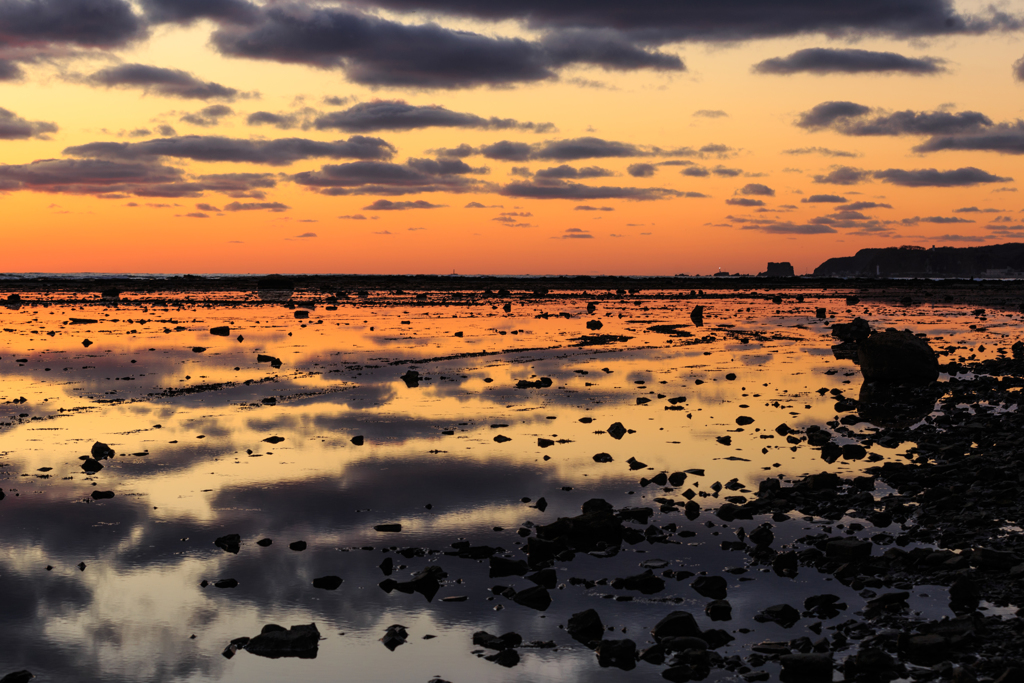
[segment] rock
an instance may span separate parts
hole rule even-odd
[[[620,640],[603,640],[595,650],[598,657],[598,662],[601,667],[615,667],[627,671],[636,668],[637,651],[635,642],[629,638]]]
[[[565,544],[580,552],[590,552],[596,550],[604,550],[610,547],[616,547],[621,544],[625,530],[620,519],[610,512],[603,510],[596,510],[571,518],[561,518],[550,524],[536,526],[536,532],[539,540],[548,541],[563,538]]]
[[[241,539],[239,534],[229,534],[215,539],[214,544],[226,552],[236,554],[239,552],[240,548]]]
[[[360,435],[356,435],[350,440],[353,445],[360,446],[364,444],[364,436]]]
[[[94,459],[99,460],[115,457],[115,451],[107,444],[96,441],[91,448],[91,454]]]
[[[724,436],[719,436],[715,438],[717,442],[723,445],[729,446],[733,443],[730,435],[726,435]]]
[[[210,334],[216,336],[230,336],[231,331],[229,326],[217,326],[210,329]]]
[[[551,446],[555,443],[553,440],[540,437],[538,437],[537,445],[541,448],[546,448]]]
[[[408,633],[405,627],[401,625],[395,624],[390,626],[386,629],[385,634],[380,640],[390,651],[394,651],[399,646],[407,642],[408,637]]]
[[[668,476],[668,483],[672,486],[677,487],[681,486],[685,483],[687,476],[685,472],[675,472]]]
[[[774,534],[770,527],[762,525],[754,529],[748,536],[749,540],[759,547],[768,547],[774,540]]]
[[[793,267],[790,262],[768,262],[766,271],[759,273],[757,277],[769,277],[773,278],[782,277],[795,277],[795,272]]]
[[[898,641],[899,648],[910,662],[919,666],[931,666],[949,658],[950,640],[939,633],[912,635],[902,634]]]
[[[502,435],[498,434],[500,435],[495,436],[493,440],[497,443],[504,443],[512,440],[510,439],[512,438]]]
[[[934,381],[938,378],[939,370],[937,356],[926,341],[906,330],[902,331],[891,329],[870,336],[859,345],[858,359],[865,382],[893,382],[926,383]]]
[[[763,623],[769,622],[773,622],[778,624],[784,628],[791,628],[800,618],[800,612],[795,608],[786,604],[777,604],[769,607],[763,610],[754,617],[756,621]]]
[[[374,525],[374,531],[381,532],[396,533],[402,531],[402,525],[399,523],[388,523],[384,524]]]
[[[509,668],[516,666],[520,661],[520,656],[516,650],[512,649],[506,649],[495,654],[484,657],[487,660],[498,664],[504,667]]]
[[[552,600],[547,590],[541,586],[532,586],[516,593],[512,598],[513,601],[523,606],[540,611],[545,611],[550,605]]]
[[[93,500],[110,499],[116,496],[113,491],[103,491],[95,490],[90,493]]]
[[[197,346],[195,346],[191,348],[191,349],[193,353],[204,353],[207,349],[207,347]]]
[[[542,377],[534,381],[528,380],[518,380],[515,386],[519,389],[530,388],[546,388],[553,385],[553,381],[547,377]]]
[[[736,419],[736,424],[741,426],[745,426],[751,424],[755,421],[754,418],[747,416],[741,416]]]
[[[627,429],[623,426],[621,422],[615,422],[606,430],[608,434],[617,440],[619,440],[627,433]]]
[[[271,545],[273,541],[269,538],[264,538],[257,541],[256,544],[262,547],[267,547]]]
[[[586,323],[587,329],[592,330],[599,330],[603,328],[603,324],[598,320],[591,320]]]
[[[639,461],[634,457],[632,457],[627,460],[627,464],[629,464],[631,470],[637,470],[646,468],[647,464]]]
[[[314,588],[328,590],[335,590],[342,585],[343,581],[340,577],[331,575],[313,579],[312,584]]]
[[[489,578],[498,578],[512,576],[524,576],[529,570],[528,563],[524,560],[512,560],[495,556],[489,558]]]
[[[873,543],[870,541],[853,538],[830,539],[826,544],[826,556],[830,558],[846,561],[854,561],[864,559],[871,556],[873,547]]]
[[[605,628],[597,611],[593,609],[587,609],[587,610],[573,614],[570,618],[566,627],[566,631],[571,637],[585,645],[589,645],[592,641],[600,640],[605,632]]]
[[[216,588],[220,588],[225,589],[234,588],[238,586],[238,581],[232,578],[222,579],[217,581],[213,584]]]
[[[701,637],[702,633],[693,615],[684,611],[673,611],[659,622],[650,632],[657,641],[667,638],[680,637]]]
[[[299,540],[301,541],[296,541],[289,544],[289,548],[294,551],[299,552],[303,551],[308,547],[305,541]]]
[[[614,461],[611,455],[607,453],[598,453],[593,456],[593,461],[600,463],[609,463]]]
[[[526,575],[525,578],[530,581],[549,590],[554,590],[557,586],[557,574],[553,568],[547,568],[531,574]]]
[[[872,331],[868,322],[858,316],[849,323],[837,323],[832,325],[831,335],[845,343],[852,343],[859,344],[869,337]]]
[[[294,319],[309,319],[309,311],[305,310],[297,310],[293,312]]]
[[[408,594],[415,592],[420,593],[430,602],[440,589],[440,580],[448,575],[442,568],[436,565],[432,565],[414,574],[410,580],[405,582],[399,582],[392,579],[387,579],[378,584],[382,589],[389,593],[393,590]]]
[[[103,469],[103,465],[95,459],[91,458],[86,458],[82,463],[81,467],[85,472],[89,474],[93,474]]]
[[[646,595],[654,594],[665,589],[665,583],[663,579],[654,575],[652,570],[648,569],[643,573],[629,577],[616,579],[612,581],[612,587],[616,589],[634,590]]]
[[[821,319],[827,318],[827,308],[816,308],[815,314],[816,318]]]
[[[801,653],[799,654],[785,654],[780,657],[780,662],[782,666],[782,676],[784,681],[796,681],[812,683],[831,683],[833,674],[833,659],[831,653]]]
[[[701,327],[704,325],[703,316],[704,310],[704,306],[700,305],[695,305],[690,314],[690,318],[693,324],[697,327]]]
[[[701,595],[714,600],[722,600],[726,598],[727,594],[727,582],[723,577],[715,576],[700,576],[690,586]]]
[[[500,651],[515,648],[522,644],[522,638],[518,633],[511,632],[498,636],[491,634],[486,631],[479,631],[474,633],[472,639],[474,645],[478,645],[486,648]]]
[[[714,600],[706,605],[705,610],[705,614],[713,621],[727,621],[731,620],[731,604],[726,600],[725,599]]]
[[[0,683],[26,683],[35,676],[27,670],[22,670],[20,671],[10,673],[0,678]]]
[[[82,343],[83,347],[87,348],[92,345],[94,345],[92,341],[88,339],[84,339]]]
[[[415,388],[419,386],[420,376],[419,372],[414,370],[408,370],[401,378],[405,383],[408,388]]]

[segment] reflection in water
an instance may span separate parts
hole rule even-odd
[[[877,461],[901,457],[907,446],[881,440],[865,452],[843,446],[871,442],[887,424],[925,420],[942,388],[915,397],[862,387],[856,365],[833,357],[828,321],[815,317],[820,301],[776,303],[759,293],[701,303],[662,295],[522,299],[506,313],[499,298],[370,296],[338,301],[300,292],[275,304],[269,289],[256,295],[123,295],[114,306],[80,299],[26,300],[1,310],[0,467],[3,556],[0,560],[0,623],[6,636],[0,674],[26,667],[43,680],[336,681],[425,681],[436,675],[462,681],[622,680],[622,671],[600,669],[595,654],[559,629],[573,613],[594,607],[616,635],[645,645],[651,625],[674,609],[689,610],[705,628],[723,627],[738,640],[719,650],[725,657],[754,641],[798,638],[806,629],[750,620],[768,605],[801,600],[814,572],[801,572],[796,582],[750,565],[750,557],[725,545],[766,520],[723,522],[708,511],[753,497],[763,481],[828,471],[851,477]],[[556,563],[551,607],[539,612],[512,598],[534,585],[517,571],[493,574],[491,555],[517,564],[537,526],[577,514],[593,498],[654,511],[650,522],[626,524],[646,540]],[[958,324],[968,312],[938,307],[859,306],[837,315],[923,331],[951,356],[973,354],[1014,322],[992,313],[984,331]],[[323,640],[300,657],[261,658],[240,644],[275,624],[263,640],[277,642],[313,623]],[[520,662],[510,669],[475,655],[472,633],[483,630],[558,647],[519,647]],[[732,620],[713,625],[689,576],[702,570],[725,579]],[[610,584],[650,568],[667,586],[651,595]],[[798,518],[774,526],[776,548],[806,534],[807,523]],[[81,467],[96,440],[117,452],[92,474]],[[661,681],[661,668],[640,661],[630,680]],[[845,585],[827,586],[853,607],[864,600]],[[213,541],[237,533],[238,546],[227,551]],[[678,474],[670,483],[647,483],[661,473]],[[692,498],[701,512],[683,515],[683,503]],[[608,428],[616,422],[628,430],[616,440]],[[823,431],[834,446],[812,445]],[[234,657],[221,655],[235,640]]]

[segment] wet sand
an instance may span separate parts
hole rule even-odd
[[[1021,332],[1017,283],[630,279],[296,278],[291,290],[260,288],[258,279],[5,283],[0,360],[0,484],[2,625],[6,640],[0,674],[26,669],[42,680],[294,681],[365,681],[744,680],[795,679],[997,678],[1019,662],[1020,534],[1019,394],[1023,367],[1011,348]],[[876,330],[894,327],[925,334],[942,363],[939,382],[894,395],[863,395],[858,365],[834,356],[831,326],[861,316]],[[675,610],[692,613],[699,641],[675,641],[656,624]],[[316,625],[319,640],[288,631],[269,649],[252,644],[265,625]],[[588,609],[598,613],[603,631],[576,629]],[[702,327],[690,317],[695,305],[705,306]]]

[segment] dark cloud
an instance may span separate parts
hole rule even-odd
[[[594,137],[583,137],[572,139],[552,141],[543,144],[534,153],[532,158],[540,159],[566,161],[591,158],[628,157],[644,156],[648,153],[631,144],[605,140]]]
[[[706,168],[701,166],[690,166],[682,170],[680,174],[690,177],[707,177],[710,175],[710,171]]]
[[[931,238],[936,241],[947,242],[961,242],[976,243],[983,242],[992,238],[984,236],[949,234],[946,234]]]
[[[133,12],[131,4],[123,0],[6,0],[0,4],[0,44],[41,46],[69,44],[84,47],[114,48],[124,46],[147,35],[146,23]]]
[[[210,174],[198,176],[195,180],[207,190],[224,194],[234,198],[245,198],[262,199],[266,196],[263,190],[272,188],[276,186],[276,179],[272,174],[249,173],[232,173],[228,174]]]
[[[837,121],[864,116],[872,111],[869,107],[848,101],[828,101],[814,106],[811,110],[804,112],[796,122],[797,126],[808,129],[813,129],[829,127],[836,123]]]
[[[592,211],[607,212],[614,211],[614,207],[597,207],[586,205],[580,205],[573,208],[577,211]]]
[[[954,224],[975,223],[974,220],[965,219],[957,217],[931,216],[929,217],[914,217],[910,219],[905,219],[901,222],[907,223],[909,221],[913,221],[909,224],[915,224],[919,222],[935,224]]]
[[[763,196],[775,196],[775,190],[765,185],[758,183],[749,183],[738,190],[739,193],[744,195]]]
[[[574,64],[589,64],[611,69],[647,68],[685,70],[679,57],[646,50],[620,38],[615,32],[567,32],[561,37],[538,42],[517,38],[492,37],[466,31],[451,30],[434,23],[409,25],[346,9],[281,3],[263,6],[254,22],[244,26],[223,25],[212,36],[212,44],[224,55],[342,69],[350,81],[373,86],[411,86],[421,88],[458,88],[533,82],[555,78],[557,69]]]
[[[254,4],[241,0],[141,0],[141,5],[148,19],[154,23],[176,23],[187,24],[201,18],[208,18],[238,23],[246,23],[254,20],[257,15],[257,8]]]
[[[325,165],[318,171],[303,172],[290,177],[299,184],[318,189],[321,193],[329,195],[373,194],[398,195],[426,192],[469,192],[484,189],[480,181],[464,177],[473,170],[460,161],[450,160],[411,159],[405,164],[399,164],[374,161],[362,161],[337,165]]]
[[[346,215],[338,216],[339,219],[354,220],[367,220],[367,218],[361,214],[357,214],[353,215]]]
[[[231,108],[225,105],[211,105],[197,112],[186,114],[180,118],[181,121],[196,125],[203,127],[209,127],[217,125],[220,119],[233,114],[234,112]]]
[[[504,196],[543,199],[595,200],[600,199],[625,199],[643,201],[685,196],[681,192],[663,188],[594,187],[557,180],[521,182],[510,183],[501,188],[500,193]]]
[[[234,100],[240,93],[235,89],[212,82],[204,82],[186,71],[134,63],[106,68],[94,73],[86,78],[86,82],[98,86],[130,88],[140,88],[145,92],[170,97],[193,99],[221,99]]]
[[[784,222],[772,219],[763,219],[728,216],[729,221],[740,224],[742,230],[754,230],[772,234],[797,235],[829,234],[838,232],[829,225],[818,223],[796,224],[790,222]]]
[[[441,157],[464,158],[478,153],[478,150],[467,144],[464,143],[454,148],[440,148],[429,151],[431,153]]]
[[[184,214],[185,217],[194,218],[210,218],[207,214],[199,212],[192,212]]]
[[[18,64],[11,60],[7,59],[0,59],[0,82],[5,81],[16,81],[21,79],[25,74]]]
[[[275,202],[261,202],[249,203],[231,202],[224,207],[225,211],[233,212],[259,210],[267,210],[273,212],[282,212],[291,208],[283,203]]]
[[[1000,213],[1003,211],[999,209],[988,208],[984,209],[980,209],[974,206],[964,207],[954,209],[953,213]]]
[[[483,3],[476,0],[355,0],[358,4],[370,7],[381,6],[400,11],[456,14],[491,21],[510,19],[522,21],[536,29],[615,29],[630,37],[649,43],[691,41],[732,41],[812,34],[847,37],[885,35],[905,38],[1016,29],[1021,23],[1017,17],[989,9],[981,16],[962,15],[956,12],[950,0],[865,0],[855,3],[836,4],[814,0],[737,0],[726,3],[686,0],[666,3],[661,0],[639,0],[625,4],[618,0],[571,0],[560,2],[545,0],[523,0],[513,3]]]
[[[295,128],[298,124],[298,117],[293,114],[279,114],[263,111],[259,111],[248,115],[247,120],[247,125],[271,125],[280,129],[288,129]]]
[[[480,148],[480,153],[487,158],[496,160],[509,161],[516,161],[521,162],[531,159],[532,149],[529,144],[509,141],[500,141]]]
[[[1013,123],[1003,123],[992,126],[983,132],[954,135],[938,135],[929,139],[913,148],[914,152],[930,152],[950,150],[959,151],[990,151],[1005,154],[1024,154],[1024,121],[1018,120]]]
[[[921,169],[913,170],[891,169],[873,172],[873,177],[887,183],[907,187],[959,187],[972,186],[980,184],[1011,181],[1012,178],[999,177],[973,167],[966,167],[958,169],[945,171],[939,171],[935,169]]]
[[[726,204],[731,205],[745,207],[760,207],[765,205],[764,201],[755,199],[743,198],[731,198],[726,200]]]
[[[323,103],[332,106],[343,106],[354,100],[354,98],[347,96],[325,96],[322,100]]]
[[[323,142],[299,138],[284,138],[272,140],[247,140],[215,136],[192,136],[155,139],[136,143],[112,142],[97,142],[65,148],[64,153],[72,156],[91,157],[129,161],[160,157],[186,158],[196,161],[218,161],[243,162],[273,165],[287,165],[299,160],[315,158],[391,159],[396,149],[380,138],[354,136],[347,141]]]
[[[401,131],[433,127],[473,128],[493,130],[527,130],[539,133],[553,131],[554,125],[550,123],[538,124],[494,117],[485,118],[472,114],[456,112],[437,105],[423,106],[411,105],[401,100],[379,100],[355,105],[346,110],[325,114],[317,118],[314,124],[319,130],[338,129],[348,132],[371,132],[383,130],[394,130]]]
[[[797,51],[787,56],[767,59],[751,67],[755,73],[785,75],[800,73],[824,74],[847,73],[901,73],[915,75],[927,75],[945,72],[944,60],[932,57],[910,58],[891,52],[879,52],[856,49],[842,49],[810,48]]]
[[[394,210],[427,209],[442,208],[446,205],[433,204],[424,200],[408,201],[400,201],[396,202],[384,199],[380,199],[363,208],[363,210],[376,211]]]
[[[561,236],[561,239],[593,239],[593,235],[581,228],[567,228]]]
[[[57,132],[58,128],[56,124],[49,122],[27,120],[4,108],[0,108],[0,140],[28,139],[32,138],[41,139],[50,139],[48,134]]]
[[[657,169],[656,166],[648,163],[636,163],[628,166],[627,169],[628,174],[634,177],[652,177],[655,173]]]
[[[563,164],[559,166],[542,169],[536,172],[535,177],[539,179],[583,179],[604,177],[608,177],[614,175],[610,170],[594,166],[577,169],[571,166]]]
[[[844,206],[845,209],[855,211],[865,210],[877,208],[885,208],[890,209],[894,208],[890,204],[884,203],[879,203],[867,201],[862,201],[858,202],[853,202]]]
[[[93,159],[78,160],[49,159],[35,161],[28,164],[0,165],[0,187],[10,190],[26,190],[55,193],[109,195],[135,194],[141,196],[195,196],[201,193],[202,187],[182,182],[183,175],[180,170],[159,164],[127,163]]]
[[[795,155],[820,154],[824,156],[839,157],[846,157],[853,158],[859,155],[849,152],[820,147],[806,147],[804,148],[792,149],[783,151],[784,154]]]
[[[814,195],[801,199],[801,203],[843,203],[847,202],[847,198],[837,195],[823,194]]]
[[[167,137],[171,137],[176,136],[176,130],[171,126],[166,124],[158,125],[156,129],[158,134]]]
[[[969,111],[954,113],[943,111],[924,112],[904,111],[878,114],[868,117],[873,110],[865,106],[850,102],[839,102],[831,101],[817,105],[800,116],[795,125],[807,129],[817,129],[828,128],[844,135],[859,136],[940,135],[977,132],[992,126],[993,122],[986,116],[978,112]]]
[[[221,210],[216,207],[207,203],[197,203],[196,208],[202,211],[218,212]]]
[[[1014,62],[1013,67],[1013,75],[1015,80],[1024,82],[1024,56],[1022,58]]]
[[[715,175],[721,177],[736,177],[742,174],[742,170],[738,169],[729,168],[719,165],[714,168],[710,171]]]
[[[727,112],[720,110],[698,110],[691,115],[695,117],[712,118],[717,118],[728,117]]]
[[[870,177],[870,172],[855,168],[846,166],[836,166],[827,175],[814,175],[814,182],[824,184],[847,185],[853,185],[862,182]]]

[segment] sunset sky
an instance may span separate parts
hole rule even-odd
[[[759,272],[770,261],[791,261],[798,274],[864,247],[999,244],[1024,238],[1024,166],[1024,4],[930,0],[589,0],[355,0],[348,2],[205,0],[0,0],[0,272],[613,274],[657,275]]]

